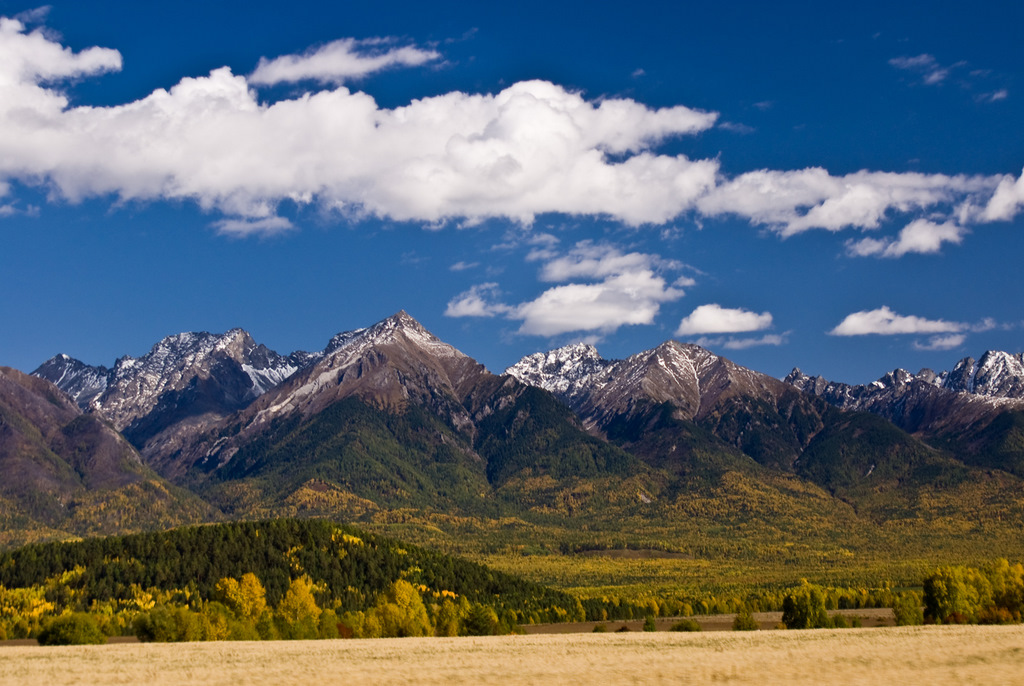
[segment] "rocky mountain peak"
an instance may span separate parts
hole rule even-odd
[[[613,363],[601,357],[596,347],[585,343],[575,343],[546,352],[539,352],[525,357],[505,370],[505,374],[512,376],[526,384],[542,388],[563,398],[572,396],[587,385],[592,376],[599,373]]]
[[[32,375],[49,381],[57,386],[81,407],[88,407],[94,399],[105,391],[108,385],[111,371],[105,367],[88,365],[65,354],[59,354],[46,361],[31,373]]]

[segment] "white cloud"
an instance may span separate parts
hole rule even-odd
[[[557,282],[584,280],[590,283],[570,283],[549,288],[533,300],[516,305],[508,305],[498,302],[499,291],[496,283],[480,284],[450,300],[445,315],[450,316],[492,317],[500,314],[511,320],[522,321],[517,333],[551,337],[567,333],[596,332],[597,336],[612,333],[622,326],[652,323],[659,312],[661,303],[677,300],[685,295],[681,289],[669,284],[655,270],[675,268],[681,266],[654,255],[638,253],[625,254],[613,246],[594,244],[583,240],[563,255],[553,251],[558,239],[541,233],[529,242],[544,246],[549,253],[543,258],[536,258],[531,251],[529,259],[546,259],[539,276],[542,281]]]
[[[683,291],[667,286],[665,279],[647,269],[612,276],[599,283],[562,285],[547,290],[536,299],[518,306],[510,313],[509,318],[523,320],[518,333],[534,335],[550,336],[579,331],[598,331],[608,335],[624,325],[651,324],[658,313],[661,303],[676,300],[683,296]]]
[[[737,215],[787,236],[813,229],[876,228],[892,214],[928,211],[932,218],[951,207],[980,208],[971,219],[1011,218],[1024,201],[1024,192],[1011,179],[862,171],[837,177],[820,168],[787,171],[759,170],[731,178],[721,174],[718,160],[655,153],[654,148],[671,137],[698,133],[714,127],[718,114],[682,107],[651,108],[630,99],[594,99],[544,81],[519,82],[496,94],[445,93],[392,109],[381,108],[370,95],[340,86],[264,103],[251,86],[305,78],[330,83],[385,67],[428,63],[439,57],[434,51],[382,41],[339,40],[303,54],[262,61],[248,80],[224,67],[120,106],[72,107],[55,82],[121,69],[118,51],[93,47],[76,53],[14,19],[0,19],[0,181],[46,186],[53,198],[113,197],[120,201],[190,200],[229,218],[215,225],[239,235],[285,229],[277,207],[286,200],[339,212],[351,217],[372,216],[439,226],[452,220],[468,226],[493,217],[529,224],[543,213],[603,216],[631,226],[665,223],[688,212],[708,216]],[[545,261],[557,256],[552,245],[540,245],[533,258]],[[865,242],[863,250],[890,249]]]
[[[768,345],[773,346],[777,346],[784,345],[787,341],[787,334],[767,334],[757,338],[717,337],[702,337],[694,341],[695,344],[706,348],[722,348],[732,350],[741,350],[749,348]]]
[[[772,327],[773,318],[769,312],[757,313],[748,310],[724,308],[717,304],[706,304],[698,307],[680,322],[676,332],[676,336],[686,336],[704,334],[735,333],[757,331]]]
[[[908,253],[935,254],[939,252],[943,243],[960,244],[967,230],[951,221],[939,225],[925,219],[917,219],[902,229],[897,239],[877,239],[869,238],[848,242],[847,246],[849,254],[856,256],[877,256],[891,258],[901,257]]]
[[[258,219],[236,218],[223,219],[212,224],[222,234],[241,237],[258,234],[270,235],[293,229],[294,225],[287,219],[279,216],[271,216]]]
[[[271,217],[283,199],[404,221],[437,222],[459,218],[469,221],[498,217],[530,223],[537,214],[551,212],[608,216],[630,225],[665,222],[686,210],[715,183],[718,162],[654,154],[649,149],[669,137],[695,133],[712,127],[717,115],[680,106],[652,109],[629,99],[594,101],[542,80],[517,83],[496,94],[474,95],[456,92],[418,100],[398,109],[381,109],[369,95],[338,87],[268,104],[261,103],[245,78],[224,67],[122,106],[70,108],[61,93],[41,85],[43,80],[119,69],[120,55],[97,47],[74,54],[37,32],[25,34],[21,23],[3,19],[0,36],[0,179],[46,184],[68,200],[112,195],[122,200],[192,199],[205,209],[251,219]]]
[[[931,320],[915,316],[905,316],[894,313],[887,305],[874,310],[857,312],[849,315],[828,334],[840,336],[919,334],[926,333],[957,333],[967,329],[967,324],[942,320]]]
[[[551,258],[541,269],[540,280],[548,282],[561,282],[584,278],[603,278],[613,275],[650,269],[663,264],[667,267],[673,267],[673,263],[663,261],[658,256],[641,253],[623,253],[613,246],[594,243],[586,239],[578,243],[565,256]]]
[[[944,351],[954,349],[960,347],[966,339],[966,334],[948,334],[950,335],[935,336],[931,337],[927,343],[915,342],[913,346],[915,349],[925,351]]]
[[[479,262],[470,262],[460,261],[453,264],[449,267],[449,270],[457,272],[472,269],[479,266]]]
[[[979,102],[990,103],[998,102],[1008,98],[1008,90],[1004,88],[991,92],[980,94],[976,98]]]
[[[754,133],[756,129],[746,124],[733,122],[721,122],[718,126],[718,128],[734,133],[742,135],[749,135]]]
[[[121,54],[115,50],[95,47],[76,53],[47,38],[40,28],[27,34],[25,24],[16,19],[0,17],[0,87],[7,102],[5,109],[24,103],[31,107],[44,107],[49,112],[53,106],[60,107],[66,106],[66,100],[57,92],[36,93],[33,84],[67,78],[99,74],[104,72],[120,70],[122,65]]]
[[[1009,175],[1001,178],[993,194],[982,212],[982,219],[986,221],[1012,220],[1024,205],[1024,170],[1016,181]]]
[[[860,171],[836,178],[820,167],[793,171],[761,170],[747,173],[722,182],[697,202],[698,209],[707,216],[734,214],[768,226],[784,237],[817,228],[835,232],[847,228],[873,229],[878,227],[890,211],[907,212],[930,208],[988,192],[995,188],[999,178]]]
[[[380,38],[361,40],[347,38],[334,41],[299,55],[287,55],[271,59],[261,58],[256,69],[248,78],[249,83],[260,85],[270,85],[310,80],[323,84],[339,84],[395,66],[417,66],[440,59],[441,55],[437,51],[408,46],[394,46],[394,40]]]
[[[921,73],[923,83],[927,85],[936,85],[941,83],[949,76],[950,68],[942,67],[931,54],[923,54],[913,57],[899,57],[890,59],[889,64],[899,69]]]
[[[34,24],[44,22],[48,16],[52,8],[50,5],[45,5],[18,13],[14,18],[26,24]]]
[[[508,312],[510,308],[496,300],[501,294],[497,283],[484,283],[472,287],[468,290],[454,297],[448,304],[444,316],[457,318],[464,317],[491,317]]]

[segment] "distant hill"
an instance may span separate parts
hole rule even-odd
[[[490,606],[500,614],[512,610],[518,621],[555,621],[560,616],[573,616],[579,611],[576,597],[456,557],[452,557],[327,520],[277,520],[179,528],[169,531],[33,545],[0,554],[0,586],[8,588],[29,587],[78,569],[69,583],[77,603],[85,610],[94,601],[133,599],[133,584],[142,589],[189,589],[205,600],[217,598],[216,585],[221,578],[238,578],[247,573],[255,574],[266,588],[267,602],[276,606],[294,579],[307,575],[318,590],[319,602],[325,607],[337,607],[341,611],[367,609],[398,578],[425,588],[426,595],[447,593]]]
[[[211,519],[216,512],[194,495],[167,482],[146,466],[130,443],[97,415],[85,414],[53,384],[8,368],[0,369],[0,544],[9,545],[36,539],[158,528]]]

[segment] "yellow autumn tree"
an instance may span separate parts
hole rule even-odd
[[[255,625],[266,608],[266,590],[256,575],[252,573],[246,573],[238,580],[229,577],[221,579],[216,586],[216,590],[223,599],[225,604],[241,619],[249,622]]]
[[[400,579],[392,583],[388,590],[379,600],[369,614],[379,623],[381,636],[388,637],[428,636],[434,633],[426,608],[418,591],[409,582]]]
[[[289,588],[276,609],[276,621],[281,638],[298,639],[313,639],[318,638],[319,634],[318,626],[321,610],[312,594],[312,581],[305,575],[292,581]]]

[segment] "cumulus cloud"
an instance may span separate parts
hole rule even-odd
[[[769,312],[758,313],[742,309],[724,308],[714,303],[699,306],[681,321],[676,333],[677,337],[704,334],[737,333],[763,330],[771,327],[773,318]]]
[[[948,221],[942,224],[936,224],[925,219],[917,219],[902,229],[897,239],[883,239],[865,238],[858,241],[852,241],[847,243],[848,253],[855,256],[876,256],[890,258],[899,258],[909,253],[934,254],[939,252],[943,243],[960,244],[967,230],[952,221]]]
[[[1006,176],[1001,178],[993,194],[982,212],[982,219],[986,221],[1012,220],[1024,205],[1024,170],[1018,179],[1014,180],[1012,176]]]
[[[661,303],[683,298],[683,291],[668,286],[664,278],[646,269],[608,277],[599,283],[563,285],[549,289],[534,300],[517,306],[510,314],[510,318],[523,320],[518,333],[551,337],[564,333],[580,331],[597,331],[608,335],[624,325],[652,324],[659,311]]]
[[[880,335],[958,333],[966,329],[967,325],[963,323],[940,320],[931,320],[916,316],[906,316],[895,313],[887,305],[874,310],[862,311],[850,314],[838,325],[827,333],[838,336]]]
[[[395,46],[392,39],[379,38],[360,40],[348,38],[334,41],[299,55],[287,55],[271,59],[261,58],[257,67],[247,80],[255,85],[271,85],[309,80],[324,84],[336,85],[396,66],[411,67],[440,59],[441,55],[437,51],[410,46]]]
[[[697,202],[698,209],[707,216],[734,214],[768,226],[785,238],[812,229],[823,229],[835,232],[848,228],[877,229],[888,213],[921,210],[990,192],[998,183],[998,178],[974,176],[910,173],[894,173],[862,171],[842,176],[833,176],[820,167],[793,171],[761,170],[742,174],[730,180],[724,180]]]
[[[444,315],[448,317],[458,318],[465,317],[491,317],[508,312],[510,308],[498,301],[500,291],[497,283],[484,283],[472,287],[468,290],[454,297],[447,305]]]
[[[664,222],[686,210],[715,182],[718,162],[654,154],[651,147],[671,137],[710,129],[718,115],[681,106],[653,109],[628,99],[587,100],[580,94],[541,80],[517,83],[496,94],[473,95],[455,92],[414,101],[398,109],[381,109],[370,95],[341,87],[266,104],[259,101],[246,79],[224,67],[119,107],[68,107],[67,99],[42,81],[118,69],[119,53],[94,47],[76,54],[13,20],[2,20],[0,42],[0,178],[50,184],[56,194],[72,200],[112,194],[121,200],[192,199],[205,209],[251,219],[271,217],[283,199],[405,221],[481,220],[495,216],[530,223],[538,213],[554,212],[608,216],[630,225]]]
[[[561,282],[583,278],[602,278],[614,275],[650,269],[654,266],[672,267],[676,265],[655,255],[634,252],[624,254],[614,246],[603,244],[596,244],[588,240],[580,242],[565,255],[551,259],[543,267],[540,273],[540,280],[550,282]]]
[[[438,226],[453,220],[467,226],[495,217],[528,225],[541,213],[604,216],[627,225],[664,224],[688,212],[710,217],[736,215],[786,236],[809,230],[873,229],[896,213],[928,212],[932,218],[955,207],[979,208],[970,219],[1010,219],[1024,202],[1019,182],[999,177],[861,171],[837,177],[818,167],[791,171],[759,170],[733,177],[721,174],[718,160],[656,153],[655,148],[670,138],[700,133],[714,126],[719,115],[682,106],[653,108],[626,98],[593,99],[546,81],[519,82],[491,95],[450,92],[391,109],[380,107],[370,95],[335,84],[383,68],[426,64],[441,58],[434,50],[382,40],[341,39],[302,54],[262,60],[248,79],[224,67],[115,107],[71,107],[59,82],[121,69],[119,52],[95,46],[76,53],[17,19],[0,19],[0,181],[46,186],[52,197],[73,201],[107,196],[122,201],[190,200],[229,219],[214,222],[220,230],[235,234],[276,232],[288,227],[277,214],[281,202],[318,206],[353,218],[371,216]],[[332,87],[271,102],[261,101],[253,86],[309,79]],[[898,242],[861,245],[863,250],[900,251]],[[548,261],[556,251],[542,244],[534,257]],[[906,58],[921,67],[927,60]]]
[[[21,21],[0,16],[0,87],[7,101],[5,109],[22,104],[52,112],[53,107],[61,108],[68,103],[59,93],[39,89],[36,84],[67,78],[94,75],[122,69],[122,58],[117,50],[95,47],[76,53],[50,40],[40,28],[27,34],[25,24]]]
[[[652,324],[662,304],[682,298],[685,292],[669,283],[656,270],[680,267],[655,255],[640,253],[624,253],[613,246],[581,241],[564,254],[555,251],[556,240],[545,240],[542,233],[536,240],[548,251],[544,258],[533,257],[528,259],[545,259],[538,276],[542,282],[587,281],[583,283],[568,283],[547,289],[533,300],[514,305],[499,302],[498,284],[492,283],[480,284],[458,295],[449,302],[445,315],[455,317],[490,317],[500,315],[521,323],[517,333],[550,337],[573,332],[591,332],[592,341],[628,325]]]

